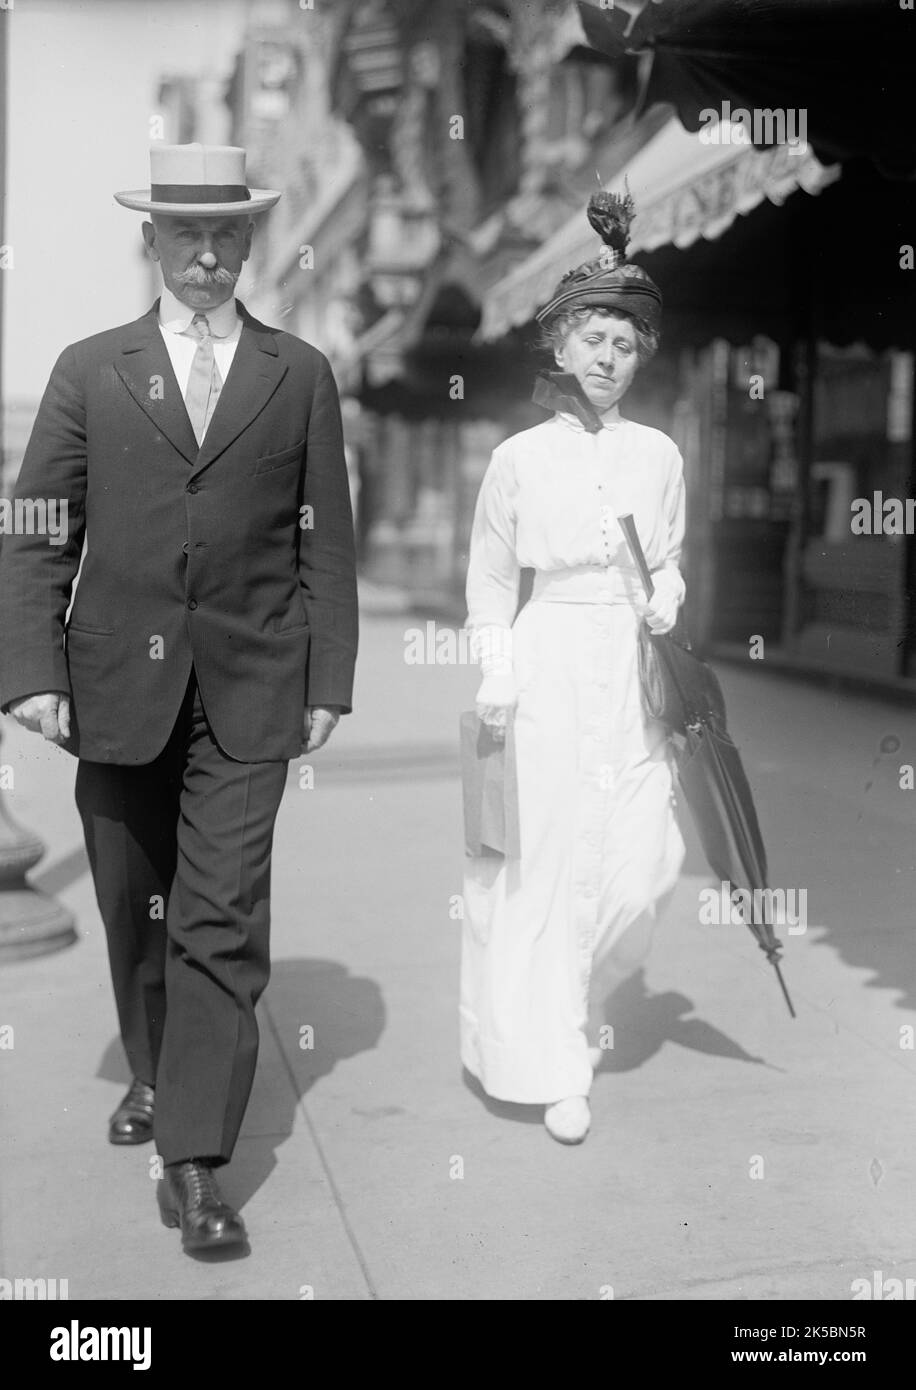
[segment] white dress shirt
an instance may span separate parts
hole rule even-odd
[[[516,612],[520,566],[536,570],[533,597],[582,603],[634,603],[643,600],[643,588],[616,518],[631,513],[656,585],[682,601],[685,587],[679,569],[685,522],[683,463],[675,442],[658,430],[622,418],[591,434],[574,416],[557,412],[552,419],[510,437],[495,449],[481,487],[472,530],[467,585],[470,628],[511,627]]]
[[[188,332],[195,313],[204,313],[208,321],[214,344],[214,357],[221,379],[225,382],[240,338],[242,323],[237,313],[234,296],[213,310],[196,310],[182,303],[167,287],[163,286],[159,311],[159,325],[182,396],[186,397],[192,363],[199,341],[196,335]]]

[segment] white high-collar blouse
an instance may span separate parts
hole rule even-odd
[[[668,588],[681,602],[685,588],[679,569],[685,522],[683,462],[676,444],[663,432],[625,419],[591,434],[573,415],[558,411],[550,420],[510,437],[495,448],[481,487],[472,528],[467,586],[468,626],[475,630],[490,625],[511,627],[516,611],[520,567],[535,569],[534,597],[559,601],[605,603],[632,603],[644,600],[644,591],[616,517],[631,513],[656,586]]]

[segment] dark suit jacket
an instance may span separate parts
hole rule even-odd
[[[354,540],[337,389],[328,362],[316,348],[284,332],[265,327],[238,305],[243,330],[203,444],[199,450],[157,321],[158,302],[141,319],[67,347],[56,364],[38,412],[15,492],[17,498],[66,499],[69,525],[67,544],[54,546],[45,535],[9,534],[0,548],[0,708],[27,694],[58,690],[72,693],[75,733],[66,747],[87,760],[125,764],[149,763],[164,746],[177,714],[193,663],[212,730],[223,751],[239,761],[285,760],[299,755],[305,705],[350,705],[357,636]],[[85,536],[86,553],[69,622],[64,623]]]

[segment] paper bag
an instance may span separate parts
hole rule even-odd
[[[472,856],[501,855],[508,859],[517,859],[520,854],[518,796],[513,729],[511,718],[504,742],[496,740],[474,711],[462,713],[460,720],[461,761],[465,838],[465,854]]]

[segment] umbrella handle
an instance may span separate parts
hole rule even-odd
[[[652,597],[655,587],[639,537],[632,514],[626,514],[617,518],[622,530],[633,561],[639,571],[648,599]],[[692,728],[699,720],[699,716],[690,704],[678,678],[669,647],[664,643],[658,643],[657,649],[666,668],[671,682],[684,711],[684,724]]]
[[[634,563],[640,574],[648,598],[651,598],[655,587],[636,529],[632,513],[618,517],[618,521],[624,534],[627,545]]]

